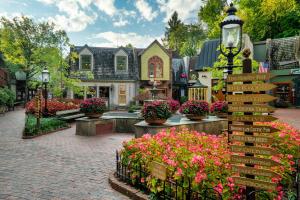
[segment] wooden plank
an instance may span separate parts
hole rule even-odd
[[[227,82],[238,82],[255,81],[261,81],[268,80],[274,76],[270,73],[244,73],[242,74],[236,74],[228,75],[227,80]]]
[[[231,104],[227,106],[229,107],[228,108],[229,112],[260,112],[267,113],[275,111],[275,108],[272,107],[267,105],[235,105]]]
[[[243,185],[256,188],[259,189],[269,190],[276,191],[277,185],[277,184],[269,182],[263,181],[252,179],[250,179],[242,177],[232,177],[234,181],[235,184],[239,185]]]
[[[233,141],[244,142],[260,144],[271,144],[273,141],[274,140],[270,137],[258,136],[242,135],[231,135],[233,134],[229,135],[229,141]]]
[[[154,161],[152,161],[150,165],[151,165],[151,175],[157,178],[162,180],[166,180],[167,176],[167,170],[166,166],[158,162]]]
[[[273,177],[277,177],[281,175],[277,173],[269,170],[263,169],[259,169],[251,167],[241,166],[232,165],[231,168],[232,172],[244,174],[246,174],[258,176]]]
[[[250,122],[270,122],[275,120],[278,119],[270,115],[229,115],[228,117],[228,121],[233,121]]]
[[[245,125],[229,125],[229,130],[231,131],[248,132],[265,133],[271,133],[281,131],[278,129],[274,128],[270,126],[261,126]]]
[[[276,97],[266,94],[242,94],[240,95],[227,95],[226,101],[227,100],[229,102],[269,102],[277,99]]]
[[[267,155],[269,156],[278,154],[279,153],[274,150],[273,150],[270,148],[261,147],[251,146],[242,146],[234,145],[230,145],[230,148],[232,152],[240,153],[244,153],[260,155]]]
[[[232,155],[231,158],[231,162],[234,163],[240,163],[247,164],[258,165],[270,167],[275,166],[281,165],[281,164],[270,159],[261,158],[253,157],[242,156]]]
[[[277,87],[276,85],[269,83],[263,83],[261,84],[235,84],[227,85],[227,91],[231,92],[246,91],[250,91],[254,92],[265,91],[271,90]]]

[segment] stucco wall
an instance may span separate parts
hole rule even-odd
[[[156,80],[170,80],[170,58],[168,54],[162,49],[161,48],[158,44],[154,43],[151,47],[144,52],[141,57],[141,80],[149,80],[148,73],[148,61],[151,57],[156,56],[160,57],[163,61],[163,77],[161,78],[156,78]]]

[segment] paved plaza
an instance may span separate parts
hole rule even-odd
[[[110,134],[93,137],[89,137],[75,136],[75,126],[67,130],[43,136],[33,139],[21,140],[21,135],[24,125],[24,109],[7,113],[3,116],[0,116],[0,199],[89,199],[118,200],[129,199],[110,188],[108,181],[108,174],[115,169],[115,150],[121,146],[123,140],[127,140],[133,137],[133,135],[127,134]]]
[[[289,124],[295,128],[299,129],[300,131],[300,109],[276,109],[274,116],[278,118],[281,121]]]

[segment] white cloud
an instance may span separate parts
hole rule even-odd
[[[133,32],[125,33],[120,33],[114,32],[108,31],[110,32],[104,32],[96,34],[93,38],[96,39],[104,40],[104,42],[100,42],[90,43],[90,45],[95,46],[100,46],[104,47],[108,46],[112,47],[112,46],[116,47],[121,45],[124,46],[130,43],[135,47],[140,48],[144,48],[146,47],[156,39],[160,41],[161,36],[139,35],[139,34]]]
[[[197,13],[198,12],[201,5],[203,5],[203,1],[195,0],[157,0],[158,5],[159,3],[160,11],[166,13],[166,15],[164,19],[164,22],[167,22],[170,18],[174,11],[177,11],[180,19],[184,21],[184,22],[188,22],[196,19]]]
[[[94,2],[93,2],[99,10],[104,12],[108,15],[110,16],[114,16],[116,14],[117,10],[115,6],[114,5],[115,0],[94,0]]]
[[[158,12],[157,11],[153,11],[151,6],[149,5],[147,1],[143,0],[137,0],[135,4],[136,7],[140,13],[143,18],[149,21],[151,21],[158,16]]]
[[[116,27],[120,27],[125,26],[129,24],[129,21],[128,20],[124,20],[122,17],[118,20],[113,22],[113,25]]]

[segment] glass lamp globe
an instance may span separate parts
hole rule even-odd
[[[42,72],[42,82],[44,83],[48,83],[50,79],[50,74],[48,70],[47,69],[46,67]]]

